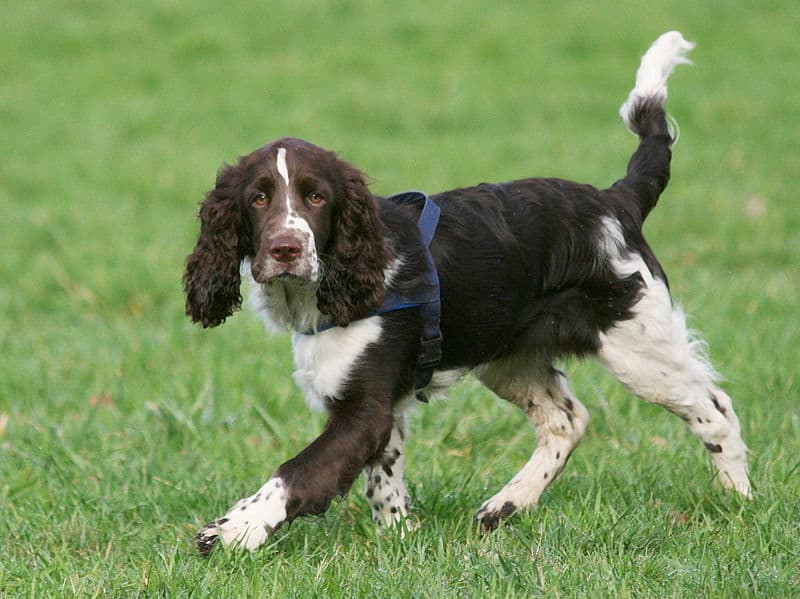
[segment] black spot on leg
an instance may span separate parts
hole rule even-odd
[[[710,394],[710,398],[716,410],[722,414],[724,416],[726,416],[726,410],[719,403],[714,393]]]
[[[546,480],[547,479],[549,474],[546,472],[545,471],[543,478]]]
[[[489,512],[482,510],[477,514],[481,521],[481,532],[489,532],[496,529],[501,519],[504,519],[513,514],[516,509],[516,505],[510,501],[506,501],[499,511]]]
[[[512,514],[513,514],[516,509],[516,505],[510,501],[506,501],[497,515],[501,518],[506,518]]]
[[[709,443],[705,443],[705,446],[709,452],[714,453],[721,453],[722,449],[721,445],[717,444]]]
[[[378,485],[381,483],[381,479],[380,475],[376,475],[373,480],[374,480],[374,483]]]
[[[374,488],[370,486],[367,490],[366,492],[366,496],[369,500],[370,499],[373,497],[374,493]]]
[[[391,477],[393,474],[393,472],[389,464],[383,462],[382,467],[383,471],[385,472],[387,476]]]
[[[391,506],[390,512],[393,514],[397,513],[397,507],[393,506],[392,508]]]
[[[560,452],[557,452],[555,457],[556,457],[557,460],[560,459]]]

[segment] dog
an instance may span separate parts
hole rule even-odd
[[[590,416],[553,363],[564,356],[595,357],[633,393],[678,415],[705,445],[722,485],[751,496],[745,448],[730,397],[715,383],[717,377],[698,340],[688,333],[682,311],[672,304],[665,273],[642,234],[642,225],[669,181],[672,138],[664,109],[667,79],[694,46],[674,30],[659,37],[643,56],[634,87],[619,111],[626,126],[640,138],[623,178],[604,190],[566,180],[535,178],[457,189],[433,195],[405,194],[400,200],[372,195],[361,172],[334,154],[300,139],[281,138],[220,169],[214,186],[200,206],[201,233],[183,274],[187,314],[204,328],[220,325],[241,306],[241,275],[249,279],[251,302],[269,328],[291,330],[296,380],[309,404],[326,410],[328,418],[322,434],[295,457],[280,466],[261,488],[196,533],[197,548],[206,556],[217,542],[254,551],[285,523],[301,516],[323,513],[335,497],[344,496],[362,471],[374,522],[383,526],[407,523],[409,499],[404,480],[404,409],[418,399],[442,390],[469,372],[497,395],[522,409],[536,429],[537,447],[523,468],[476,512],[481,529],[488,532],[516,511],[534,507],[543,491],[557,477],[585,432]],[[426,231],[420,222],[430,210],[436,213]]]

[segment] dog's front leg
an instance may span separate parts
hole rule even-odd
[[[390,436],[393,421],[390,401],[374,399],[358,400],[354,398],[333,403],[329,409],[329,419],[322,434],[296,457],[280,466],[270,479],[253,495],[239,501],[222,517],[204,526],[195,537],[200,554],[207,555],[219,539],[224,545],[254,550],[261,546],[282,524],[300,516],[323,513],[335,497],[345,495],[358,475],[372,457],[383,448]]]

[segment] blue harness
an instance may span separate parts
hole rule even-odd
[[[429,384],[434,370],[441,360],[441,352],[442,336],[440,328],[441,312],[440,288],[438,274],[429,248],[438,224],[440,213],[440,207],[423,192],[411,191],[390,196],[388,200],[397,204],[422,201],[424,203],[418,222],[418,226],[424,248],[425,266],[422,282],[414,289],[405,293],[393,292],[387,293],[381,306],[368,316],[379,315],[398,310],[418,307],[422,316],[423,326],[420,349],[415,372],[415,389],[420,390]],[[328,323],[322,325],[315,331],[304,334],[312,334],[330,329],[337,325]],[[417,391],[417,400],[428,402],[426,395]]]

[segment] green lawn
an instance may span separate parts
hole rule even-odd
[[[238,2],[225,9],[215,2],[9,2],[3,12],[0,45],[0,467],[0,596],[564,597],[787,597],[800,595],[800,426],[797,367],[800,362],[800,211],[796,194],[800,160],[798,28],[800,7],[796,0],[744,3],[683,1],[600,4],[566,1],[545,9],[534,2]],[[477,534],[473,512],[527,460],[535,438],[521,415],[469,380],[455,388],[448,399],[420,407],[413,419],[407,478],[421,528],[406,538],[375,532],[359,488],[321,518],[297,521],[253,555],[218,551],[205,561],[192,548],[195,529],[259,486],[277,465],[300,450],[321,429],[323,418],[309,413],[292,381],[288,338],[266,338],[255,316],[245,310],[219,329],[199,330],[183,317],[181,270],[197,234],[196,208],[220,164],[284,134],[300,136],[337,151],[370,174],[376,192],[443,188],[536,175],[564,176],[603,186],[620,177],[635,143],[615,114],[631,86],[640,55],[659,33],[675,27],[697,43],[693,67],[681,67],[671,81],[668,107],[681,125],[671,183],[646,231],[695,327],[702,330],[736,406],[751,454],[755,499],[746,503],[712,485],[704,449],[676,419],[634,399],[594,363],[567,363],[574,390],[594,416],[586,439],[536,511],[516,517],[489,537]]]

